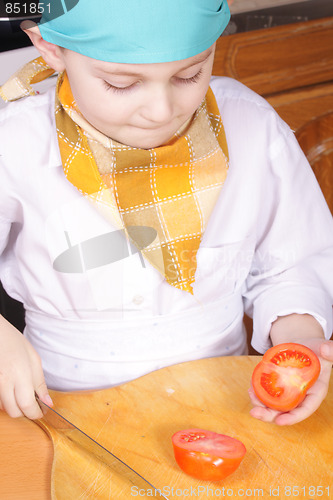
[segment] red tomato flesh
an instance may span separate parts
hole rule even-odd
[[[296,407],[304,400],[307,391],[315,382],[319,375],[321,367],[319,359],[313,351],[305,346],[294,343],[285,343],[274,346],[266,352],[259,364],[255,367],[252,377],[252,383],[254,391],[259,400],[268,407],[279,411],[286,412],[291,410]]]
[[[172,436],[172,440],[176,462],[185,473],[193,477],[201,480],[218,481],[233,473],[237,469],[243,458],[246,452],[244,444],[237,439],[210,431],[199,429],[180,430]]]

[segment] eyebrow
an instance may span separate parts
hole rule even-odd
[[[140,76],[144,76],[140,73],[136,72],[125,71],[119,68],[119,69],[115,68],[114,70],[109,70],[105,68],[96,66],[94,68],[105,73],[114,75],[129,76],[133,76],[137,77]],[[200,54],[192,60],[194,61],[189,65],[179,69],[178,72],[179,73],[196,65],[207,60],[212,53],[213,49],[210,49],[209,52],[204,55]]]

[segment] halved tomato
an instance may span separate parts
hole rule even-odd
[[[314,352],[306,346],[294,343],[283,343],[275,346],[267,350],[259,364],[255,367],[252,377],[252,383],[254,391],[259,400],[268,407],[279,411],[286,412],[291,410],[296,407],[304,400],[307,390],[314,384],[318,377],[321,369],[320,362],[318,358]]]
[[[241,462],[246,452],[244,444],[237,439],[210,431],[195,428],[186,430],[179,431],[172,436],[172,440],[176,462],[183,471],[191,476],[201,480],[218,481],[226,477],[235,471]]]

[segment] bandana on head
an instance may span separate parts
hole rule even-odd
[[[230,20],[230,11],[226,0],[63,0],[47,4],[52,8],[45,8],[39,27],[43,38],[47,41],[89,57],[107,62],[122,63],[154,63],[174,61],[188,58],[207,50],[222,33]],[[61,15],[64,11],[67,6],[66,14]]]

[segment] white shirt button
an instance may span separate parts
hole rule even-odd
[[[144,301],[144,297],[140,295],[135,295],[132,300],[134,304],[139,305],[141,305]]]

